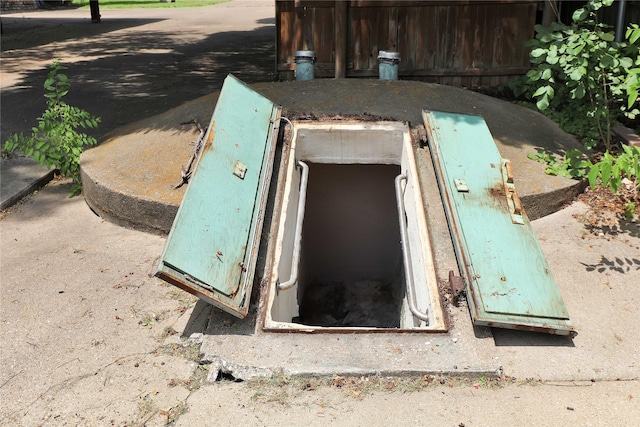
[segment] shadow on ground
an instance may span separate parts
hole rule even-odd
[[[575,347],[573,339],[567,336],[551,335],[543,333],[531,332],[524,333],[521,331],[496,328],[492,329],[494,340],[496,346],[517,347]]]
[[[602,273],[608,271],[614,271],[622,274],[626,274],[636,272],[640,272],[640,259],[625,257],[608,257],[602,254],[601,259],[598,263],[591,264],[581,263],[588,272],[595,271]]]
[[[2,44],[1,51],[5,52],[18,49],[28,49],[54,42],[62,42],[73,39],[98,36],[118,30],[140,26],[160,21],[159,19],[121,19],[105,21],[98,25],[91,23],[89,9],[83,18],[39,18],[35,21],[28,13],[23,17],[13,17],[9,18],[3,17],[2,21],[3,27]]]
[[[126,124],[164,112],[183,103],[219,90],[226,75],[232,73],[248,83],[274,80],[275,25],[265,25],[250,31],[231,31],[212,34],[202,39],[180,38],[170,28],[165,31],[135,31],[135,39],[127,32],[119,32],[114,30],[146,24],[154,21],[136,20],[111,21],[107,26],[64,22],[58,26],[37,26],[25,31],[31,36],[25,38],[26,46],[20,47],[17,39],[7,43],[3,34],[3,51],[10,46],[17,50],[3,55],[3,72],[18,72],[22,74],[21,84],[2,88],[1,103],[12,108],[2,108],[1,126],[3,138],[14,132],[28,132],[46,107],[42,85],[48,72],[47,66],[58,56],[68,67],[66,73],[73,85],[65,101],[102,118],[101,124],[97,130],[88,133],[98,137]],[[21,64],[42,60],[42,67],[25,71]],[[50,46],[51,40],[70,40],[61,47]],[[179,128],[179,123],[166,125]],[[23,39],[21,35],[12,38]]]

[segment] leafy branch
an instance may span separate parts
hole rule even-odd
[[[575,11],[570,26],[554,22],[548,27],[536,26],[536,37],[527,44],[531,47],[530,60],[533,66],[524,79],[511,84],[516,96],[522,95],[535,102],[537,108],[559,124],[566,131],[580,137],[585,149],[604,148],[599,154],[590,157],[578,150],[570,150],[561,158],[541,150],[527,157],[546,164],[546,173],[577,179],[587,178],[592,189],[598,186],[607,187],[616,195],[619,191],[626,201],[625,216],[629,218],[635,216],[636,206],[640,200],[640,148],[623,145],[614,147],[612,136],[613,125],[624,119],[634,120],[639,113],[640,67],[640,26],[632,23],[625,33],[626,42],[616,42],[610,27],[597,21],[597,10],[613,5],[613,0],[588,0],[585,6]]]
[[[536,38],[527,43],[531,47],[530,60],[534,67],[527,74],[517,95],[527,92],[540,111],[553,110],[552,115],[560,116],[558,122],[584,122],[571,126],[588,150],[601,143],[607,151],[611,149],[613,124],[624,117],[634,119],[640,112],[637,107],[640,72],[640,29],[637,24],[632,24],[626,32],[626,42],[616,42],[611,27],[597,22],[596,10],[612,4],[614,0],[589,0],[585,6],[573,13],[571,26],[553,22],[550,27],[536,26]]]
[[[19,151],[34,159],[38,164],[57,168],[62,176],[71,177],[73,182],[73,187],[70,196],[79,194],[82,186],[80,174],[79,159],[85,146],[95,145],[97,142],[95,138],[79,132],[77,128],[96,129],[101,119],[94,116],[82,109],[68,105],[62,98],[68,94],[70,87],[70,82],[67,76],[60,72],[66,69],[59,60],[55,60],[44,83],[45,95],[47,108],[37,120],[38,124],[32,128],[31,136],[26,136],[21,133],[11,135],[9,139],[4,142],[3,153],[11,153]]]

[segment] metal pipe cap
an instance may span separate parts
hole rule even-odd
[[[307,50],[298,50],[300,51],[295,51],[294,55],[296,59],[299,58],[306,58],[315,60],[315,51]]]
[[[389,61],[400,62],[400,56],[399,52],[391,51],[379,51],[378,60],[385,60]]]

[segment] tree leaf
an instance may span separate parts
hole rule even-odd
[[[614,64],[614,59],[611,57],[607,55],[602,57],[599,63],[602,68],[608,68],[613,66]]]
[[[580,8],[575,11],[572,16],[572,20],[575,22],[583,21],[585,19],[589,16],[589,12],[584,8]]]
[[[584,84],[580,83],[573,89],[573,92],[576,100],[577,99],[582,99],[585,95],[586,93]]]
[[[611,179],[609,183],[609,186],[611,190],[614,194],[616,194],[621,184],[621,178],[619,174],[614,174]]]
[[[546,91],[549,98],[553,98],[555,95],[555,91],[553,87],[551,86],[547,86],[547,90]]]
[[[539,87],[533,94],[532,97],[536,97],[547,93],[547,89],[549,86],[547,85]]]
[[[541,56],[546,54],[547,50],[542,48],[537,48],[533,50],[532,50],[530,54],[530,56],[536,58],[541,57]]]
[[[591,167],[587,176],[589,184],[592,189],[596,187],[597,183],[597,179],[599,174],[599,168],[600,164],[598,163]]]
[[[619,65],[624,68],[626,69],[630,69],[633,65],[633,61],[631,58],[627,57],[624,57],[619,59]]]
[[[636,28],[632,27],[631,27],[627,29],[626,36],[631,44],[635,44],[640,38],[640,29],[637,24],[634,24]]]
[[[572,80],[577,81],[581,80],[586,74],[587,70],[583,67],[578,67],[571,72],[570,77]]]
[[[614,33],[610,32],[606,32],[606,33],[603,32],[599,34],[599,37],[603,40],[609,42],[611,42],[615,40],[615,36]]]
[[[603,186],[607,186],[611,177],[612,167],[611,163],[605,162],[603,162],[601,168],[601,176],[602,184]]]
[[[527,73],[526,75],[530,82],[534,82],[539,80],[542,76],[542,72],[541,72],[537,69],[533,69],[528,72]]]
[[[632,91],[634,90],[629,91],[629,89],[627,90],[628,96],[628,104],[627,106],[630,110],[636,101],[638,98],[638,90]]]
[[[546,94],[540,99],[540,100],[536,102],[536,105],[538,109],[542,111],[546,110],[549,106],[549,100]]]

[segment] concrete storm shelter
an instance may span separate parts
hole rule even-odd
[[[373,336],[392,336],[404,342],[427,333],[431,342],[451,342],[451,336],[474,335],[472,324],[517,328],[569,335],[575,334],[560,303],[558,312],[547,311],[544,300],[531,299],[533,310],[519,297],[528,296],[510,284],[519,281],[513,271],[477,271],[476,265],[500,265],[475,257],[479,252],[463,243],[473,237],[450,231],[457,221],[466,221],[456,198],[472,199],[475,194],[491,195],[490,206],[508,211],[497,226],[523,233],[517,240],[536,241],[527,231],[528,219],[514,225],[511,215],[524,210],[531,220],[549,214],[573,198],[582,187],[580,183],[544,174],[544,166],[525,158],[542,142],[551,150],[571,148],[578,144],[540,114],[470,91],[420,82],[360,80],[325,80],[247,85],[230,76],[220,93],[201,98],[162,114],[133,124],[108,135],[101,145],[82,154],[82,168],[85,197],[94,212],[118,224],[169,235],[156,274],[208,302],[193,312],[192,321],[202,318],[204,307],[212,307],[206,327],[212,339],[202,351],[231,355],[241,346],[255,347],[261,361],[275,348],[309,347],[297,356],[301,361],[328,343],[311,338],[331,335],[335,359],[349,356],[341,349],[351,341],[371,342]],[[444,176],[449,167],[433,161],[432,151],[439,146],[444,163],[463,164],[470,160],[456,157],[456,140],[487,144],[479,153],[490,157],[488,167],[461,169],[482,171],[481,176]],[[194,118],[210,124],[197,167],[188,185],[173,189],[191,153],[193,129],[178,125]],[[484,341],[471,339],[448,350],[448,358],[424,363],[444,369],[450,359],[466,360]],[[466,283],[469,308],[454,306],[449,275],[471,278],[477,292]],[[360,356],[360,364],[376,366],[375,352]],[[552,322],[521,322],[531,312],[537,320],[549,315]],[[511,174],[502,172],[501,158],[511,159]],[[496,368],[489,359],[481,364],[483,374]],[[520,197],[508,196],[514,180]],[[449,179],[459,185],[441,187],[438,182]],[[231,321],[239,335],[223,329]],[[468,136],[450,139],[449,131]],[[243,320],[230,321],[225,311]],[[521,312],[514,319],[503,311]],[[482,243],[481,247],[496,248],[500,245]],[[465,371],[476,365],[460,364]],[[476,152],[473,163],[482,160]],[[488,185],[498,191],[483,191]]]

